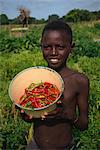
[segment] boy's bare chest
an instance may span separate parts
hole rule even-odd
[[[74,80],[76,79],[70,78],[66,79],[64,81],[64,87],[63,100],[67,103],[74,103],[75,99],[76,100],[78,92],[78,88],[79,89],[77,81]]]

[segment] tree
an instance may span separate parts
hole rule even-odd
[[[98,11],[91,12],[93,13],[91,14],[95,16],[93,17],[97,20],[100,20],[100,10]]]
[[[75,9],[70,11],[64,16],[64,19],[69,22],[76,22],[80,21],[79,18],[79,9]]]
[[[59,19],[59,16],[55,14],[50,15],[48,17],[48,21],[50,21],[54,20]]]
[[[44,18],[42,18],[38,20],[37,21],[36,23],[38,24],[42,24],[46,22]]]
[[[80,16],[79,14],[80,20],[81,21],[90,21],[92,18],[92,13],[87,10],[83,10],[83,9],[79,11]]]
[[[20,15],[18,17],[22,24],[23,24],[23,28],[26,24],[26,28],[28,25],[28,19],[30,14],[30,10],[29,10],[26,8],[19,8]]]
[[[36,23],[37,19],[33,17],[29,17],[28,22],[29,24]]]
[[[9,19],[9,23],[12,24],[21,24],[18,18],[18,17],[13,19]]]
[[[9,21],[7,15],[3,14],[1,14],[0,17],[0,24],[2,25],[9,24]]]
[[[87,10],[80,9],[82,10],[78,9],[74,9],[70,11],[69,12],[69,13],[64,16],[64,18],[66,21],[73,22],[86,21],[88,21],[92,19],[92,16],[91,12],[90,12]]]

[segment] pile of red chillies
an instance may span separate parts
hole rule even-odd
[[[55,101],[58,97],[60,93],[59,89],[55,86],[57,85],[54,85],[48,82],[42,82],[40,83],[31,83],[31,84],[27,89],[26,87],[25,92],[23,96],[21,96],[19,103],[21,106],[29,108],[40,108],[48,105]]]

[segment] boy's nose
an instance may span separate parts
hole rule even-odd
[[[56,47],[54,45],[52,48],[52,54],[56,54]]]

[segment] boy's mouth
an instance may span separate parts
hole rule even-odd
[[[56,58],[52,58],[51,57],[50,62],[54,64],[57,63],[58,63],[59,60]]]

